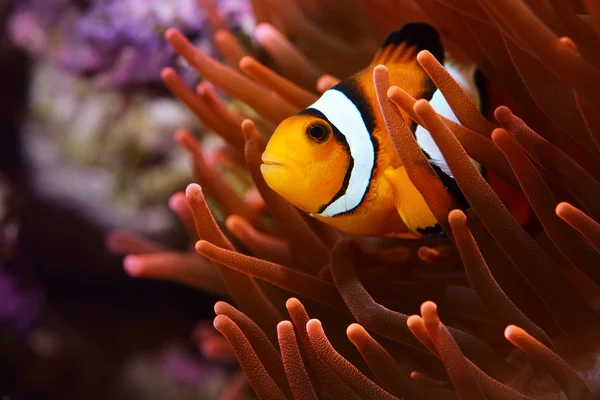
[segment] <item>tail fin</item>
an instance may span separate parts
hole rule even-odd
[[[415,60],[418,53],[422,50],[427,50],[433,54],[439,62],[443,65],[444,61],[444,49],[438,33],[436,29],[430,25],[423,23],[410,23],[405,25],[400,29],[391,33],[382,43],[372,62],[373,65],[381,64],[386,65],[411,62]]]

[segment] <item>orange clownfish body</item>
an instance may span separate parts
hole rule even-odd
[[[266,182],[273,190],[293,204],[321,221],[342,231],[363,236],[403,237],[441,234],[441,229],[422,196],[409,179],[386,128],[378,103],[372,76],[374,67],[380,64],[387,66],[391,85],[399,86],[414,97],[427,99],[438,113],[454,121],[459,122],[443,97],[415,58],[420,50],[428,50],[440,61],[478,105],[479,96],[475,83],[475,67],[459,67],[451,62],[444,63],[445,54],[437,32],[427,24],[409,24],[387,37],[371,64],[366,68],[328,90],[313,104],[301,112],[282,121],[271,138],[262,157],[261,171]],[[423,152],[446,187],[463,206],[468,207],[439,149],[428,132],[404,115]]]

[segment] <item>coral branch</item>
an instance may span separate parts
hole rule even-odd
[[[451,382],[444,380],[438,380],[431,377],[423,373],[416,371],[412,371],[410,374],[411,379],[420,386],[424,388],[436,388],[442,390],[447,389],[451,389]],[[427,335],[424,325],[423,326],[424,331],[425,329],[425,334]],[[456,395],[455,398],[459,398]],[[454,391],[450,393],[455,393]]]
[[[555,379],[560,386],[565,392],[568,398],[579,399],[591,399],[591,392],[589,387],[563,359],[535,339],[522,329],[513,325],[509,325],[505,330],[505,337],[514,345],[524,352],[536,366],[548,371]]]
[[[544,113],[547,118],[559,127],[573,140],[584,146],[588,146],[592,144],[576,106],[572,92],[561,83],[557,83],[548,69],[532,56],[530,52],[520,47],[512,41],[503,36],[507,49],[515,67],[527,89],[536,103]]]
[[[226,296],[228,292],[213,265],[205,259],[196,255],[184,253],[163,251],[163,252],[133,255],[129,255],[124,259],[123,264],[125,269],[129,275],[138,278],[168,280],[181,283],[204,291],[215,295]]]
[[[248,55],[248,52],[243,47],[232,33],[225,29],[218,29],[214,35],[214,41],[219,51],[227,61],[230,66],[236,68],[242,58]]]
[[[414,136],[404,121],[398,109],[390,101],[387,96],[389,88],[389,78],[386,66],[378,65],[373,72],[373,77],[379,105],[388,131],[394,143],[406,171],[411,181],[419,191],[434,215],[446,233],[451,234],[447,221],[447,216],[450,211],[458,206],[457,202],[451,196],[426,159]]]
[[[600,265],[600,255],[584,242],[582,242],[579,236],[570,231],[562,221],[556,217],[555,210],[556,200],[535,167],[511,135],[503,129],[496,129],[493,134],[492,138],[494,142],[507,158],[517,177],[525,194],[548,236],[565,257],[588,276],[596,282],[600,282],[600,270],[594,266]],[[516,325],[523,326],[527,331],[532,332],[528,327],[515,322]]]
[[[469,228],[487,262],[489,268],[494,278],[502,289],[513,302],[517,305],[520,310],[539,326],[549,333],[560,331],[555,321],[547,306],[538,294],[527,281],[481,224],[481,223],[473,218],[468,219]]]
[[[486,374],[473,363],[469,360],[465,358],[471,370],[471,372],[477,381],[487,400],[504,400],[508,399],[513,400],[533,400],[533,398],[522,394],[514,390],[509,386],[502,383],[492,378]]]
[[[293,396],[294,399],[301,400],[317,400],[317,397],[303,362],[294,331],[292,323],[288,321],[283,321],[278,324],[277,329],[279,344],[281,351],[283,362]]]
[[[320,77],[317,82],[316,87],[316,88],[319,93],[323,93],[336,85],[340,82],[340,79],[328,74],[325,74]]]
[[[470,60],[480,61],[482,57],[482,52],[473,36],[464,34],[466,30],[465,21],[469,18],[465,18],[452,8],[437,0],[420,0],[415,2],[422,11],[431,21],[427,21],[434,25],[442,35],[442,40],[447,52],[451,54],[455,61],[467,62]]]
[[[280,97],[240,74],[207,56],[195,48],[189,41],[178,29],[171,28],[164,33],[167,40],[178,54],[185,58],[187,62],[195,68],[203,77],[223,90],[233,97],[240,99],[251,107],[259,114],[271,122],[278,123],[295,112],[295,108]]]
[[[224,30],[227,28],[227,23],[221,15],[218,9],[215,4],[216,0],[196,0],[199,6],[207,15],[207,21],[213,31],[216,31],[221,29]]]
[[[154,253],[166,250],[166,247],[161,244],[149,239],[142,237],[135,233],[129,232],[122,230],[113,230],[106,236],[105,243],[107,248],[111,253],[122,255],[131,253],[135,254]]]
[[[582,0],[585,5],[585,7],[591,17],[593,24],[594,27],[597,33],[600,34],[600,6],[596,1],[592,0]]]
[[[384,390],[364,375],[355,367],[340,355],[331,345],[324,332],[320,321],[313,319],[308,321],[306,327],[308,335],[314,350],[318,357],[328,365],[330,369],[336,373],[345,383],[363,399],[380,400],[393,400],[397,398]]]
[[[326,363],[320,359],[313,348],[306,329],[309,317],[303,305],[298,299],[290,298],[286,303],[286,307],[305,350],[311,366],[315,372],[317,380],[325,390],[330,398],[341,398],[351,400],[360,400],[360,397],[355,394],[332,370],[330,370]]]
[[[600,251],[600,226],[597,222],[580,210],[570,204],[564,202],[559,204],[558,204],[555,211],[557,215],[583,236],[599,253]]]
[[[169,200],[169,208],[178,216],[179,220],[183,223],[194,242],[198,240],[197,233],[195,227],[192,211],[184,192],[178,192],[173,194]]]
[[[460,12],[460,14],[487,24],[493,24],[487,16],[486,12],[478,2],[472,2],[469,0],[436,0],[439,2]]]
[[[487,169],[493,172],[508,183],[518,188],[518,183],[508,164],[502,155],[494,145],[492,141],[486,137],[475,132],[440,115],[440,117],[456,136],[465,150],[471,158],[478,162]],[[413,108],[417,100],[400,88],[396,86],[391,86],[388,92],[388,98],[409,115],[416,123],[420,124],[420,121]]]
[[[163,81],[173,94],[183,102],[201,121],[207,128],[220,135],[221,137],[235,148],[243,150],[243,139],[238,135],[233,134],[227,125],[211,114],[207,105],[202,99],[188,88],[177,73],[171,68],[164,68],[161,75]]]
[[[600,215],[600,206],[597,201],[597,196],[600,191],[600,175],[591,175],[592,170],[579,165],[574,159],[564,153],[557,147],[540,136],[525,124],[525,122],[517,117],[507,107],[498,107],[495,112],[496,118],[501,125],[514,136],[529,156],[550,174],[555,176],[570,177],[566,179],[561,179],[561,184],[567,187],[588,209],[593,210],[593,216]],[[594,161],[595,170],[600,164]]]
[[[224,315],[218,315],[214,320],[214,327],[225,336],[231,345],[241,366],[245,373],[252,388],[260,399],[269,400],[286,400],[286,396],[281,391],[261,363],[254,350],[240,329],[231,319]]]
[[[518,0],[508,0],[501,2],[487,1],[481,3],[494,15],[504,28],[538,59],[544,63],[553,73],[557,78],[563,80],[587,98],[592,102],[597,102],[597,94],[600,90],[600,72],[587,63],[575,52],[569,47],[560,43],[555,34],[537,18],[525,4]]]
[[[217,93],[213,85],[206,80],[197,85],[196,91],[205,106],[207,112],[211,114],[219,123],[221,134],[226,133],[225,140],[238,150],[243,149],[243,135],[240,128],[243,118],[238,112],[232,111]]]
[[[487,264],[467,226],[467,219],[462,211],[454,210],[449,214],[449,221],[452,228],[457,246],[460,252],[469,281],[487,310],[491,313],[498,322],[505,326],[511,324],[518,324],[524,327],[549,348],[554,349],[554,345],[545,332],[528,319],[506,295],[498,285],[488,268]]]
[[[241,254],[234,251],[223,249],[207,241],[201,240],[196,245],[196,249],[199,253],[212,260],[218,263],[240,272],[260,279],[275,285],[296,294],[313,300],[325,305],[338,309],[343,307],[343,303],[335,289],[331,284],[313,276],[276,264]]]
[[[440,321],[437,314],[437,308],[434,302],[425,302],[421,307],[421,312],[425,327],[442,361],[443,361],[454,387],[461,399],[486,399],[477,382],[471,372],[469,365],[446,327]]]
[[[574,96],[580,113],[583,119],[584,119],[585,125],[590,136],[597,148],[600,150],[600,110],[591,103],[585,97],[581,96],[576,92],[574,92]]]
[[[409,399],[417,399],[421,394],[410,380],[405,377],[399,366],[387,351],[376,340],[371,337],[363,327],[358,324],[351,324],[347,330],[347,335],[349,339],[357,348],[373,372],[381,381],[389,392],[397,397]]]
[[[489,138],[495,126],[483,117],[478,108],[469,96],[454,79],[450,74],[437,60],[429,51],[421,51],[417,56],[418,62],[428,74],[447,100],[454,113],[462,125]]]
[[[299,83],[306,88],[313,88],[317,80],[321,74],[317,67],[311,62],[280,32],[276,28],[269,24],[264,23],[258,25],[255,29],[254,36],[257,41],[262,45],[275,61],[284,74],[294,81]]]
[[[256,353],[263,366],[282,392],[289,397],[291,393],[287,380],[280,354],[261,329],[252,320],[235,308],[225,302],[219,301],[214,305],[214,310],[217,315],[224,315],[231,319],[239,328]]]
[[[279,313],[254,280],[249,276],[216,263],[217,268],[231,296],[240,309],[254,320],[268,335],[282,318]],[[207,205],[200,186],[191,183],[186,190],[186,196],[193,212],[197,232],[199,237],[210,241],[223,248],[233,249],[232,245],[223,235]]]
[[[260,257],[267,260],[289,266],[292,262],[288,249],[288,243],[276,237],[266,234],[255,229],[248,221],[241,217],[236,215],[232,215],[226,219],[226,226],[231,233],[255,254]]]
[[[206,163],[202,149],[198,141],[193,137],[189,131],[182,129],[175,133],[175,140],[184,148],[188,151],[192,159],[195,175],[202,186],[205,187],[210,195],[214,197],[221,206],[226,215],[235,214],[239,215],[248,220],[255,226],[263,227],[263,225],[259,218],[259,214],[253,209],[249,207],[241,196],[212,168]]]
[[[539,246],[512,217],[500,200],[486,183],[454,136],[438,117],[428,102],[420,99],[415,105],[415,110],[436,142],[449,166],[459,187],[492,236],[515,265],[548,306],[561,328],[568,332],[576,334],[588,329],[590,325],[595,326],[596,316],[585,302],[563,278],[557,266],[542,250]]]
[[[357,278],[353,264],[353,260],[357,258],[358,247],[349,240],[342,240],[335,247],[332,254],[332,270],[335,283],[346,305],[359,324],[371,330],[389,338],[406,344],[417,349],[423,350],[423,346],[415,339],[407,325],[408,316],[404,314],[388,309],[376,303]],[[495,358],[494,351],[478,339],[460,330],[452,329],[452,333],[463,349],[467,354],[487,369],[493,364],[499,366],[496,362],[490,363]]]
[[[416,315],[411,315],[407,320],[406,324],[409,329],[414,336],[433,354],[439,356],[436,348],[428,333],[423,320],[420,316]]]
[[[255,80],[270,89],[274,91],[287,101],[297,107],[299,111],[307,107],[317,100],[317,96],[307,91],[293,82],[281,76],[252,58],[250,57],[245,57],[240,60],[239,65],[240,69]]]
[[[594,63],[594,65],[598,66],[599,62],[598,54],[593,54],[595,53],[592,49],[598,48],[600,45],[600,40],[592,26],[584,21],[577,13],[574,8],[574,5],[567,0],[551,0],[552,5],[554,8],[558,17],[560,18],[567,28],[568,35],[584,49],[584,55],[588,60]]]

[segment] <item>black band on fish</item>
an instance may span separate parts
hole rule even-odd
[[[376,160],[376,141],[367,127],[368,118],[365,122],[364,114],[346,93],[341,90],[334,88],[327,91],[303,113],[320,113],[319,117],[324,119],[337,129],[347,142],[350,156],[353,160],[352,169],[348,168],[350,175],[343,193],[327,205],[319,214],[326,217],[332,217],[345,214],[360,206],[370,187]]]
[[[352,171],[354,166],[354,160],[351,154],[349,146],[345,136],[338,129],[323,113],[316,109],[310,107],[299,112],[298,115],[308,115],[319,118],[327,122],[331,127],[333,135],[340,144],[346,151],[349,157],[349,164],[346,170],[342,185],[336,194],[325,204],[319,208],[318,213],[322,213],[328,206],[342,196],[343,196],[347,189]]]
[[[446,234],[445,233],[442,229],[440,224],[438,223],[435,225],[430,227],[422,228],[417,228],[417,233],[418,233],[425,236],[443,236]]]
[[[443,47],[438,33],[436,29],[430,25],[423,23],[410,23],[405,25],[400,29],[389,34],[380,46],[382,50],[391,45],[397,46],[404,43],[407,46],[414,46],[417,52],[424,50],[428,50],[443,66],[445,56]]]
[[[447,189],[463,208],[466,209],[470,207],[469,203],[460,189],[454,178],[450,176],[446,173],[437,165],[431,162],[430,157],[426,152],[424,152],[425,156],[430,160],[430,164],[434,171],[437,175],[446,189]]]

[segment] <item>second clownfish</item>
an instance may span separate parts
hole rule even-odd
[[[405,237],[408,231],[424,236],[441,234],[441,228],[422,196],[410,180],[386,128],[378,103],[372,76],[374,67],[380,64],[385,65],[389,72],[390,85],[397,85],[417,99],[426,98],[438,113],[453,121],[459,122],[444,97],[417,61],[419,51],[428,49],[449,72],[476,104],[480,104],[474,66],[466,67],[445,59],[444,50],[437,31],[428,24],[407,24],[386,38],[369,66],[325,92],[316,102],[301,112],[282,121],[272,136],[262,156],[261,171],[266,182],[272,189],[291,203],[319,220],[344,232],[366,236]],[[440,151],[428,131],[405,117],[424,154],[445,186],[463,207],[469,207]]]

